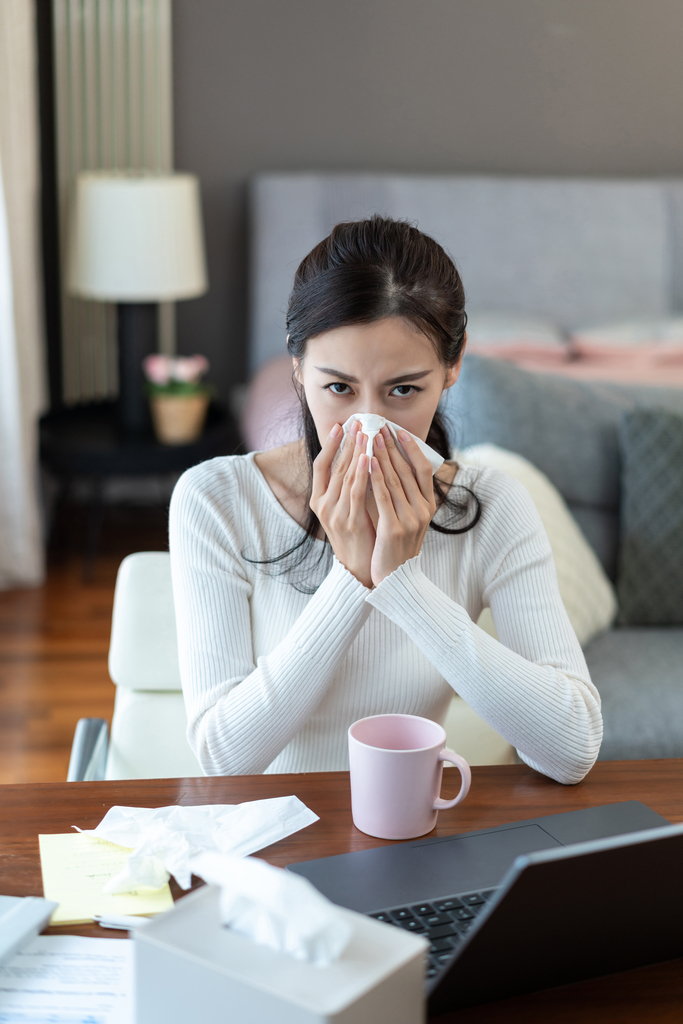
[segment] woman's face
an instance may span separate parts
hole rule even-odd
[[[375,413],[395,422],[425,441],[443,390],[456,382],[461,363],[446,369],[440,361],[433,343],[406,320],[399,318],[388,318],[371,324],[340,327],[308,340],[304,359],[294,361],[298,379],[302,382],[321,445],[325,441],[334,425],[343,423],[355,413]]]

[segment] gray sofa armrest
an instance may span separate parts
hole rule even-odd
[[[100,781],[105,779],[108,748],[108,725],[105,720],[96,718],[81,718],[77,724],[72,745],[67,778],[67,782],[80,781]]]

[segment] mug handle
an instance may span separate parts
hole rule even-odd
[[[450,800],[445,800],[439,797],[434,801],[433,809],[438,810],[452,808],[461,802],[467,795],[469,791],[471,783],[471,772],[470,767],[464,758],[456,753],[448,749],[442,749],[438,755],[438,760],[451,762],[458,768],[461,774],[462,782],[460,791],[454,799]]]

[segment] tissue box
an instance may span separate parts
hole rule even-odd
[[[255,943],[221,925],[219,917],[219,887],[207,885],[179,901],[175,908],[134,932],[137,1024],[186,1024],[197,1019],[204,1024],[374,1024],[421,1024],[425,1018],[424,962],[427,942],[421,937],[342,908],[336,908],[340,916],[353,922],[354,934],[342,956],[329,967],[317,967]]]

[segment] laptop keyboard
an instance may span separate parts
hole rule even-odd
[[[482,890],[435,899],[419,904],[393,908],[368,914],[372,918],[421,935],[430,940],[427,962],[426,978],[433,978],[455,956],[460,945],[478,915],[497,891],[497,889]]]

